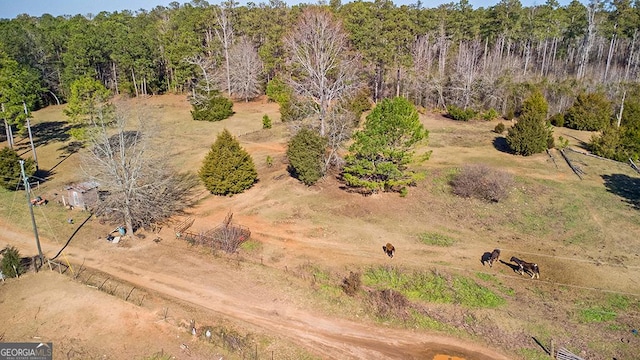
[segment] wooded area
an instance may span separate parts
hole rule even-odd
[[[623,97],[625,84],[638,81],[640,74],[638,27],[640,23],[640,3],[629,0],[592,1],[586,6],[575,0],[565,6],[551,0],[542,5],[525,7],[517,0],[502,0],[492,7],[475,9],[465,0],[425,9],[420,1],[410,6],[396,6],[390,1],[340,3],[332,0],[329,5],[298,5],[290,7],[278,0],[267,3],[241,5],[232,1],[217,5],[196,0],[182,5],[174,1],[169,7],[159,6],[155,9],[57,17],[46,15],[35,17],[24,15],[0,21],[0,57],[3,67],[18,67],[40,85],[37,97],[2,99],[8,105],[25,100],[32,109],[67,98],[71,82],[85,75],[94,76],[116,94],[141,95],[191,91],[202,76],[201,62],[211,64],[219,91],[244,99],[255,94],[253,81],[239,78],[251,64],[236,59],[253,59],[261,68],[261,86],[288,68],[284,58],[288,41],[297,30],[293,28],[304,7],[324,7],[342,22],[353,53],[361,56],[360,70],[374,100],[397,95],[408,97],[417,105],[443,108],[449,104],[481,110],[494,108],[503,114],[515,110],[526,89],[533,84],[543,84],[551,115],[570,107],[578,91],[601,89],[616,103]],[[249,43],[260,57],[255,59],[247,49]]]

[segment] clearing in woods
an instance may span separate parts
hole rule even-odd
[[[104,240],[113,227],[91,218],[76,233],[58,261],[71,263],[79,281],[47,271],[0,284],[0,340],[5,341],[53,341],[56,357],[79,359],[126,359],[151,357],[210,358],[216,354],[226,358],[329,359],[438,359],[444,356],[466,359],[542,359],[552,340],[586,358],[632,358],[640,346],[640,338],[629,331],[640,326],[640,284],[639,177],[628,166],[567,151],[574,164],[585,171],[584,181],[576,177],[556,150],[551,151],[556,163],[546,154],[520,158],[504,152],[504,139],[491,131],[498,122],[456,122],[433,113],[420,116],[430,134],[429,144],[417,153],[432,150],[431,159],[420,165],[427,176],[403,198],[395,194],[378,194],[366,197],[344,191],[332,175],[309,188],[287,175],[285,157],[288,127],[280,122],[276,105],[262,101],[234,104],[235,116],[217,123],[192,122],[185,97],[169,95],[121,102],[158,125],[157,141],[172,155],[172,164],[182,171],[197,171],[208,149],[223,128],[229,129],[253,157],[260,180],[247,192],[231,197],[214,197],[201,190],[198,204],[185,215],[194,217],[193,231],[211,230],[232,211],[233,222],[251,229],[251,241],[233,256],[194,247],[175,237],[170,223],[156,233],[141,232],[145,238],[128,238],[117,246]],[[52,106],[35,113],[34,126],[40,167],[48,171],[47,180],[33,191],[51,202],[34,208],[45,256],[53,257],[89,214],[65,209],[57,203],[64,184],[82,179],[78,152],[64,132],[68,128],[60,106]],[[366,294],[375,292],[379,284],[367,283],[356,297],[345,296],[339,284],[352,271],[364,274],[397,273],[442,279],[456,289],[451,298],[425,301],[408,296],[423,312],[417,318],[409,307],[383,314]],[[457,168],[470,163],[486,164],[513,174],[517,182],[508,200],[493,204],[451,196],[448,181]],[[0,248],[8,244],[18,247],[23,255],[36,254],[23,192],[0,192]],[[540,264],[540,281],[516,274],[507,261],[512,256]],[[554,135],[569,139],[573,148],[581,149],[592,134],[557,128]],[[476,282],[505,300],[495,307],[484,307],[480,293],[468,293]],[[502,259],[491,268],[481,265],[482,254],[500,247]],[[391,259],[381,249],[388,241],[397,248]],[[266,113],[274,122],[273,129],[262,129],[262,117]],[[28,141],[19,141],[20,152],[28,157]],[[196,320],[196,336],[190,334],[189,321]]]

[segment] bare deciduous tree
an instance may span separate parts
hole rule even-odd
[[[255,47],[248,39],[243,37],[240,41],[233,46],[229,54],[231,66],[230,73],[231,88],[234,95],[247,101],[261,94],[261,88],[259,80],[263,65]]]
[[[105,117],[106,112],[99,112],[91,131],[91,150],[83,158],[82,168],[91,179],[99,183],[101,198],[92,209],[95,214],[115,223],[124,224],[128,233],[132,235],[135,229],[161,223],[170,217],[193,203],[193,188],[198,181],[193,174],[179,174],[168,167],[166,152],[160,148],[154,146],[152,131],[145,122],[139,120],[135,130],[127,124],[129,115],[119,109],[115,115],[115,125],[112,129],[106,125],[109,121]]]
[[[290,84],[297,95],[316,104],[314,108],[319,118],[319,131],[321,136],[325,136],[327,115],[336,104],[354,94],[360,87],[357,76],[358,63],[359,57],[348,48],[347,34],[339,23],[327,9],[307,8],[301,14],[295,30],[286,36],[284,40],[289,52],[288,62],[291,68]]]
[[[227,92],[229,96],[231,96],[232,88],[231,90],[230,63],[229,52],[233,42],[234,32],[232,24],[230,11],[235,3],[231,2],[227,2],[228,8],[220,7],[215,13],[216,21],[219,27],[215,31],[217,37],[223,47],[225,63]]]

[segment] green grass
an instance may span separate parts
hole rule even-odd
[[[591,307],[579,310],[579,321],[582,323],[597,323],[609,321],[613,320],[617,317],[617,313],[605,307],[599,306]]]
[[[475,308],[494,308],[505,304],[506,300],[488,288],[481,285],[469,278],[461,276],[455,276],[450,279],[438,273],[432,272],[422,272],[404,273],[397,268],[387,267],[379,267],[366,270],[363,277],[363,284],[379,289],[392,289],[400,292],[410,300],[450,304],[459,304],[466,307]]]
[[[446,247],[452,246],[456,241],[455,239],[449,236],[445,235],[435,232],[423,232],[418,235],[418,239],[423,243],[427,245],[431,245],[435,246]]]
[[[523,356],[524,359],[529,360],[548,360],[551,358],[541,349],[534,349],[525,348],[518,350],[518,353]]]
[[[475,308],[494,308],[505,304],[506,300],[487,288],[478,284],[469,278],[458,276],[453,279],[453,288],[456,297],[456,301],[463,306]]]
[[[505,286],[493,275],[485,273],[476,273],[476,276],[483,281],[492,283],[492,287],[496,288],[501,292],[504,294],[511,296],[515,296],[515,290],[511,288]]]

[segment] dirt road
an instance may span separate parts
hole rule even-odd
[[[309,311],[287,295],[287,288],[279,289],[272,286],[272,281],[262,281],[259,274],[244,268],[239,268],[222,261],[203,261],[202,255],[180,249],[179,244],[166,241],[156,244],[147,239],[130,248],[118,248],[111,244],[97,240],[94,249],[87,249],[70,245],[65,251],[70,262],[78,264],[84,262],[85,267],[96,269],[146,290],[196,305],[230,319],[253,325],[265,333],[284,337],[309,349],[323,358],[350,359],[430,359],[439,354],[479,360],[508,359],[504,355],[477,345],[446,337],[416,331],[404,330],[354,322]],[[19,231],[6,224],[0,223],[0,247],[10,244],[19,248],[23,254],[33,254],[35,249],[33,237]],[[61,248],[47,239],[41,239],[44,255],[51,257]]]

